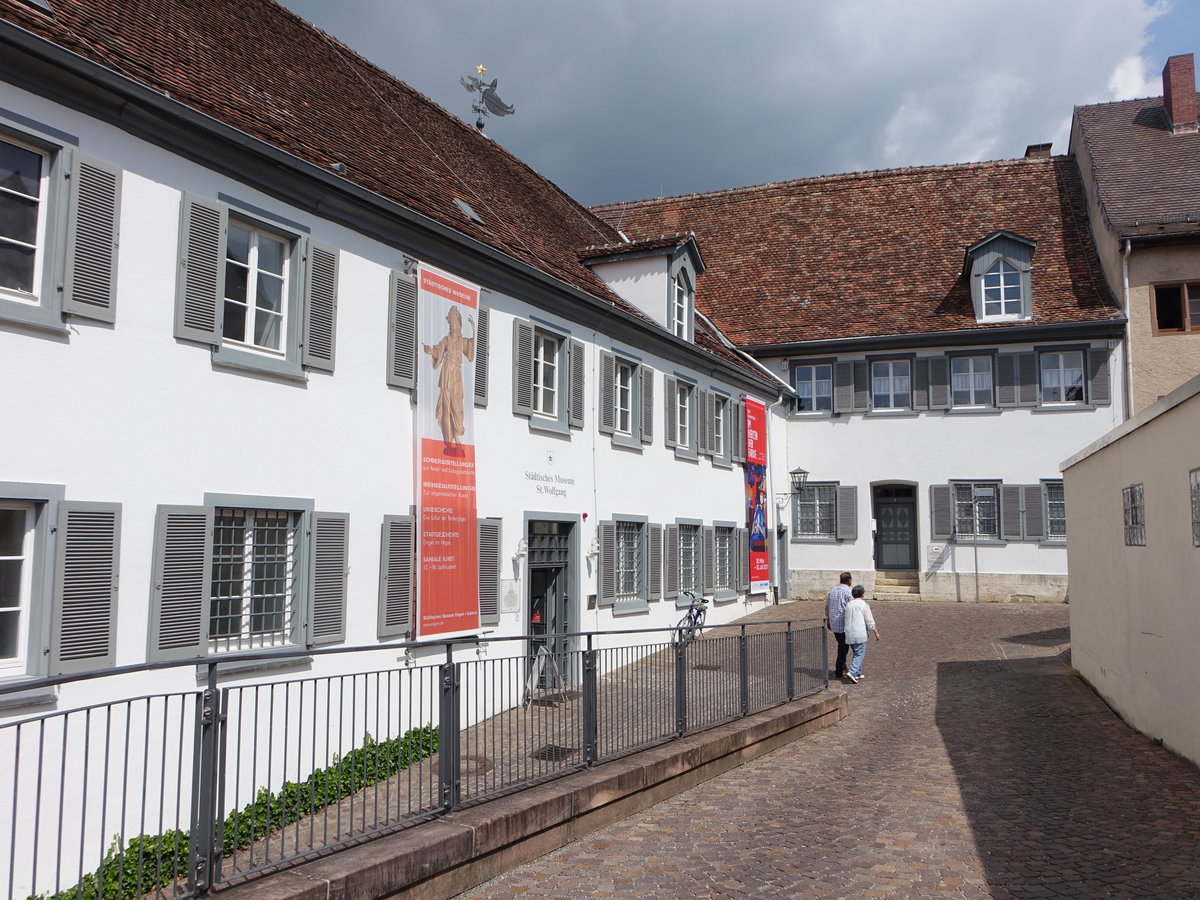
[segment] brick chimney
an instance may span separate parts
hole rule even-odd
[[[1198,131],[1195,75],[1193,55],[1189,53],[1170,57],[1163,70],[1163,90],[1165,110],[1173,134],[1194,133]]]
[[[1028,144],[1024,155],[1026,159],[1034,158],[1050,158],[1052,145],[1051,143]]]

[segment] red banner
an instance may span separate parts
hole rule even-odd
[[[416,637],[449,636],[473,633],[478,630],[478,538],[476,514],[475,449],[473,426],[475,323],[479,288],[435,271],[420,269],[418,291],[419,353],[417,420],[418,483],[417,594]]]
[[[769,540],[766,471],[767,455],[766,432],[766,405],[748,398],[745,402],[746,512],[747,526],[749,534],[750,593],[767,593],[770,583]]]

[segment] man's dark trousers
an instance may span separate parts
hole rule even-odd
[[[846,660],[848,653],[848,646],[845,640],[845,632],[833,632],[837,645],[837,651],[834,672],[835,678],[842,678],[846,670]]]

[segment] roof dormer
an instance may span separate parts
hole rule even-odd
[[[692,342],[695,334],[695,290],[697,276],[705,270],[694,234],[664,236],[648,240],[591,248],[580,252],[580,257],[613,291],[672,334]]]
[[[1036,248],[1035,242],[1006,231],[1000,230],[966,250],[965,271],[969,279],[976,320],[980,323],[1029,319],[1032,315],[1032,257]]]

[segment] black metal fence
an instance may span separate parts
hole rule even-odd
[[[201,688],[98,702],[0,724],[0,844],[9,860],[0,884],[10,898],[190,897],[475,803],[777,705],[827,686],[825,631],[819,622],[778,622],[710,627],[705,638],[685,642],[669,629],[564,635],[556,652],[527,656],[528,637],[387,647],[405,654],[398,665],[345,675],[269,678],[263,664],[332,653],[380,653],[379,647],[216,657],[199,663]],[[123,693],[162,665],[124,668],[81,678],[47,679],[39,687],[68,684],[107,697]],[[256,666],[249,678],[237,667]]]

